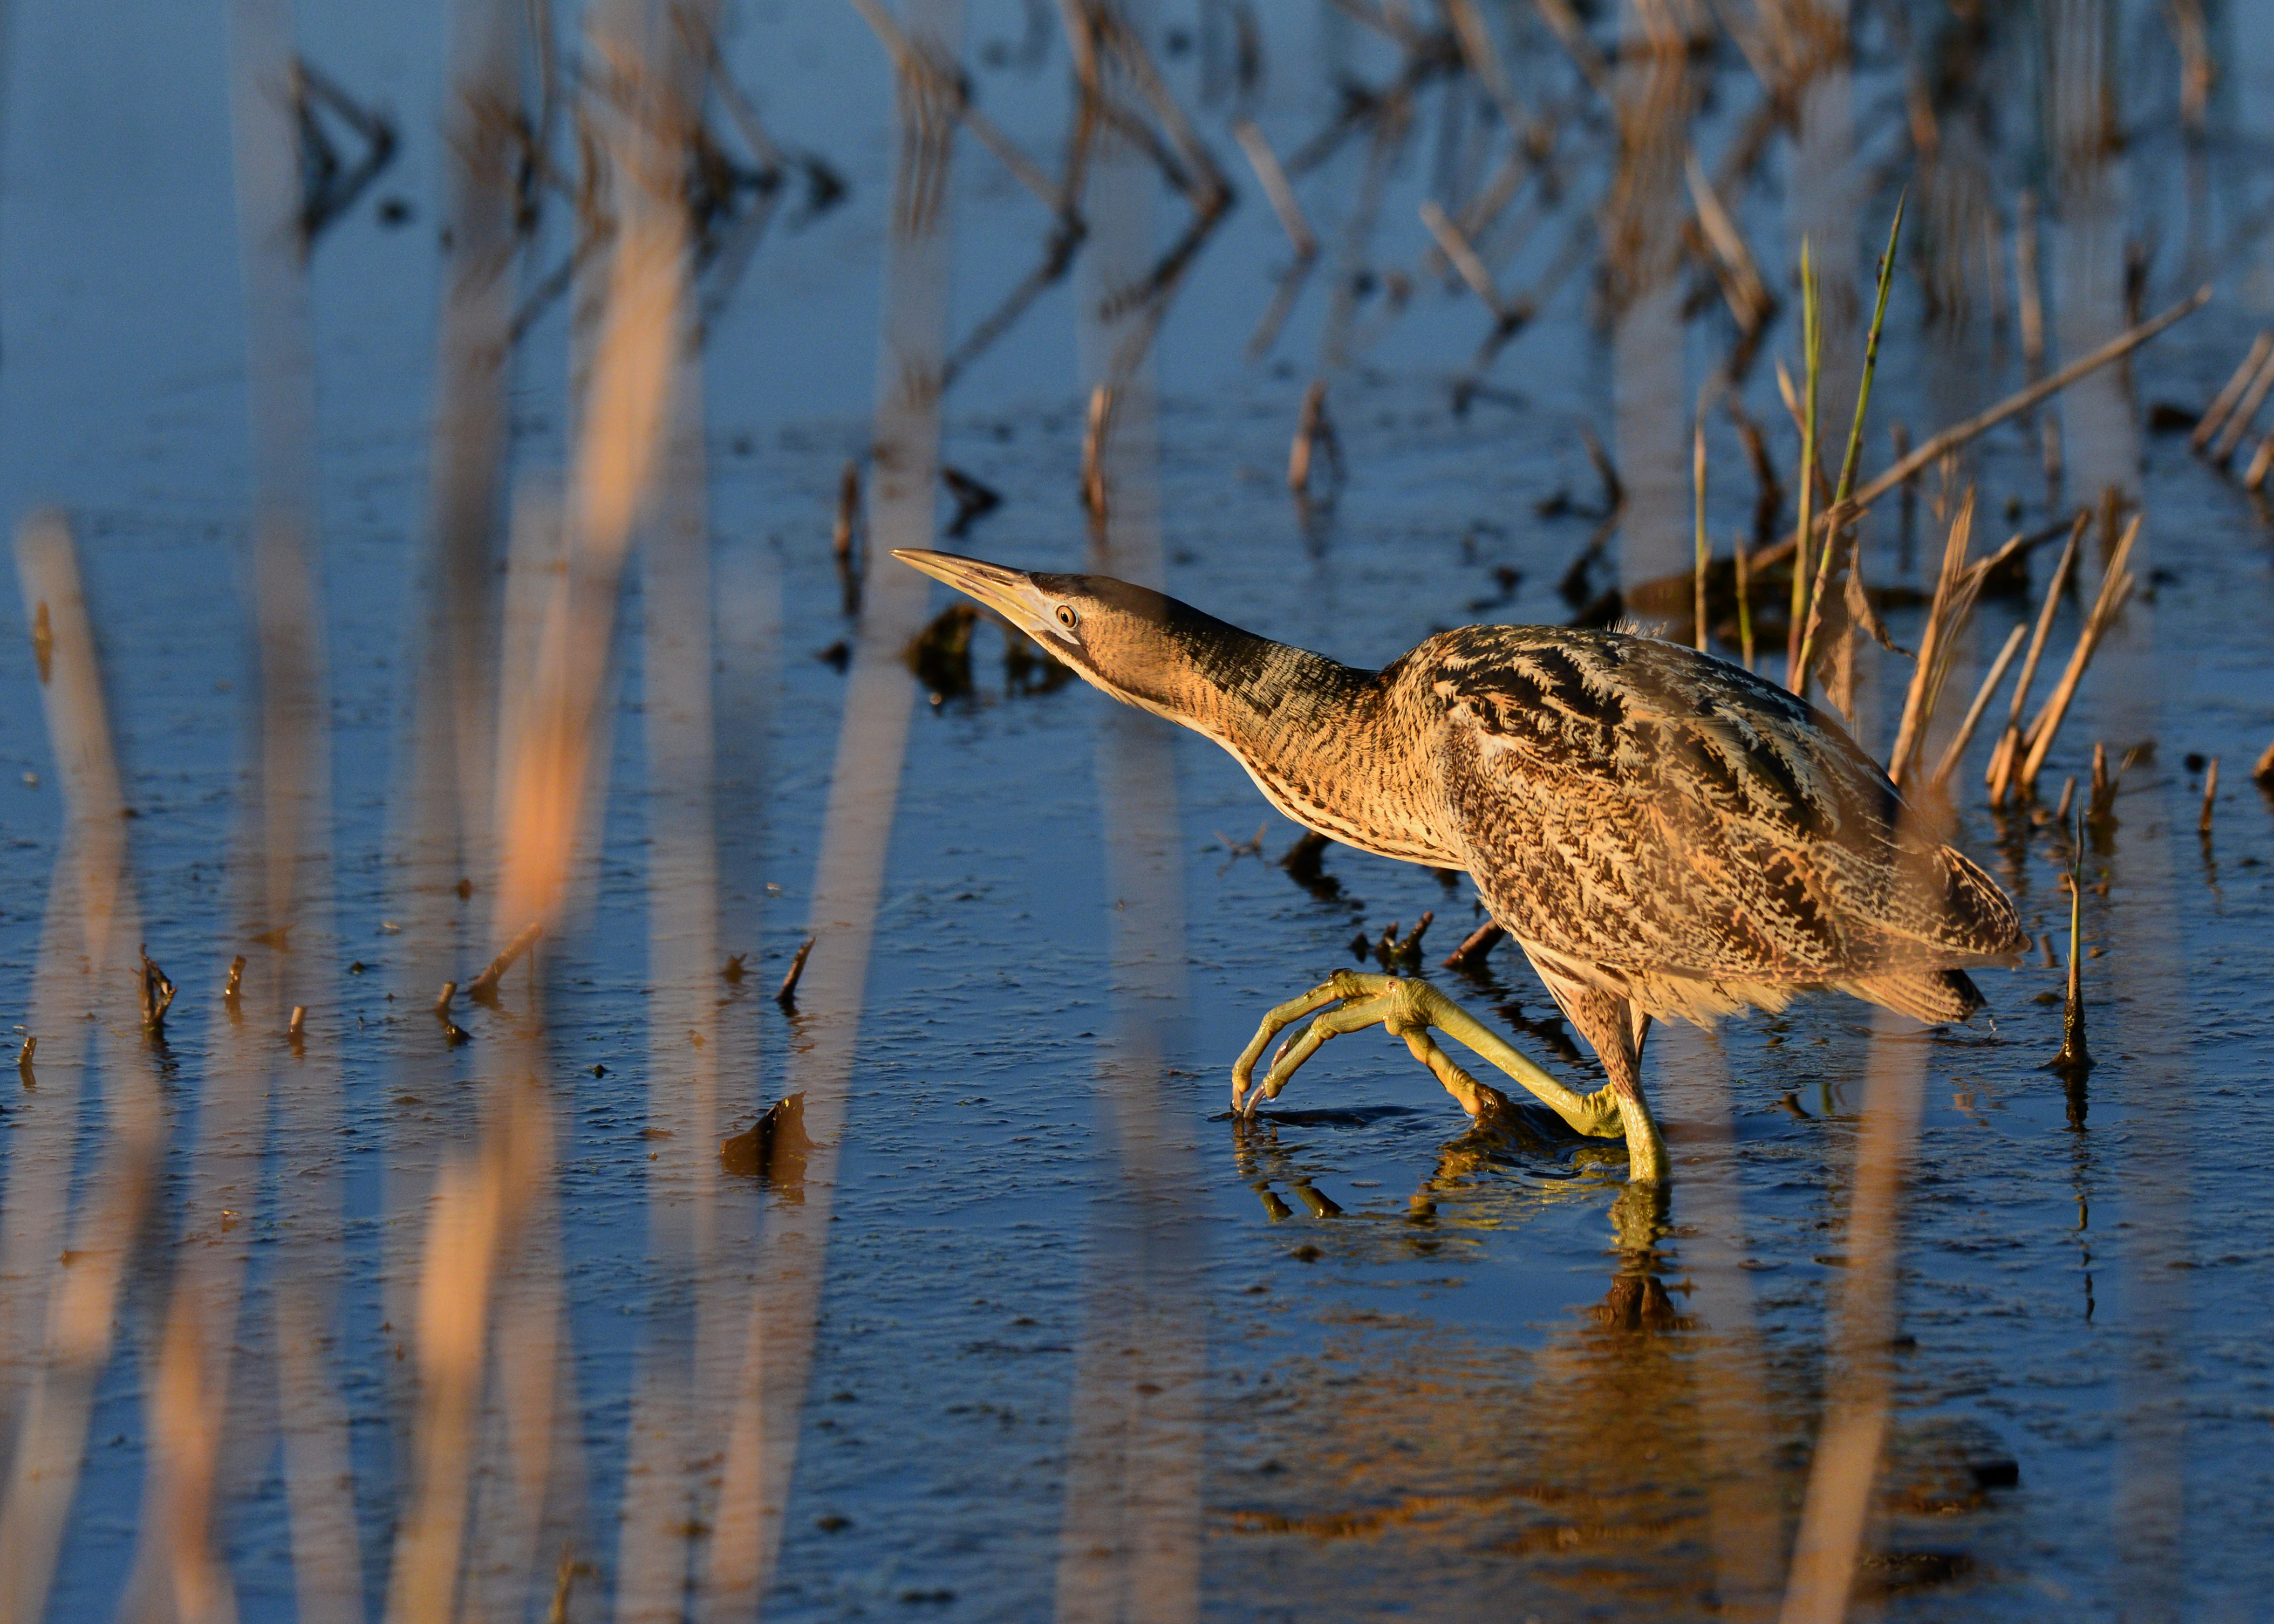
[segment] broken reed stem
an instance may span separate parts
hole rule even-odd
[[[2027,624],[2015,624],[1985,677],[1959,728],[1927,780],[1930,789],[1939,792],[1945,788],[1998,688],[2009,667],[2028,631]]]
[[[2082,857],[2084,831],[2081,818],[2072,830],[2072,856],[2069,872],[2064,876],[2072,898],[2068,959],[2061,1047],[2051,1066],[2072,1079],[2090,1070],[2094,1064],[2089,1051],[2081,990],[2081,963],[2083,956],[2081,935]]]
[[[1094,516],[1102,519],[1106,512],[1107,497],[1103,459],[1104,444],[1113,405],[1113,387],[1101,382],[1093,388],[1088,405],[1082,450],[1081,495],[1084,507]]]
[[[2206,408],[2190,436],[2190,449],[2201,452],[2216,435],[2258,370],[2274,350],[2274,334],[2262,329],[2228,380]]]
[[[1287,477],[1289,488],[1299,499],[1307,493],[1315,452],[1323,451],[1329,471],[1339,480],[1344,469],[1338,439],[1326,409],[1326,380],[1317,378],[1307,387],[1300,408],[1296,432],[1291,448]]]
[[[2213,756],[2209,762],[2202,801],[2198,823],[2199,833],[2207,838],[2212,832],[2215,801],[2219,782],[2220,758]]]
[[[163,1040],[165,1019],[177,994],[177,986],[149,957],[145,944],[138,947],[139,967],[138,986],[141,1019],[145,1032],[152,1037]]]
[[[1833,513],[1842,512],[1849,500],[1861,454],[1866,415],[1876,367],[1898,240],[1907,200],[1907,190],[1899,198],[1886,248],[1879,263],[1875,306],[1867,335],[1866,350],[1852,423],[1834,498]],[[1806,628],[1801,640],[1800,664],[1803,686],[1822,618],[1826,583],[1831,577],[1840,538],[1850,526],[1837,523],[1827,530],[1811,596]],[[1811,365],[1810,416],[1814,418],[1814,370]]]
[[[225,1003],[234,1004],[240,999],[242,992],[242,981],[247,961],[245,956],[237,955],[233,958],[228,972],[222,994]]]
[[[2274,432],[2270,432],[2261,441],[2241,481],[2247,490],[2255,492],[2262,488],[2270,472],[2274,470]]]
[[[1318,243],[1305,217],[1288,177],[1268,141],[1253,119],[1244,117],[1234,122],[1231,131],[1251,165],[1299,261],[1307,261],[1318,254]]]
[[[2003,806],[2023,742],[2021,724],[2027,699],[2067,583],[2077,556],[2082,535],[2090,524],[2090,513],[2081,509],[2073,522],[2070,536],[2049,583],[2032,635],[2030,644],[2010,703],[2007,725],[1994,752],[1985,779],[1992,806]]]
[[[2263,786],[2274,782],[2274,743],[2270,743],[2257,759],[2252,771],[2253,779]]]
[[[1707,578],[1710,553],[1706,526],[1706,459],[1704,425],[1702,412],[1694,423],[1692,465],[1694,493],[1695,554],[1694,569],[1694,620],[1695,645],[1699,652],[1708,652]]]
[[[817,936],[809,936],[797,950],[776,994],[776,1001],[786,1009],[794,1007],[796,989],[810,954],[817,941]]]
[[[2100,640],[2135,583],[2126,567],[2141,527],[2142,515],[2136,513],[2128,523],[2104,576],[2099,593],[2059,682],[2029,730],[2029,750],[2017,779],[2022,793],[2029,794],[2078,686]]]
[[[500,979],[542,936],[542,925],[533,921],[524,927],[492,961],[467,989],[468,996],[478,1003],[493,1002]]]
[[[455,996],[458,989],[458,982],[454,980],[446,980],[441,985],[433,1006],[433,1011],[438,1018],[447,1019],[451,1016]]]
[[[1506,935],[1505,929],[1495,921],[1488,919],[1442,961],[1442,968],[1461,969],[1482,960]]]
[[[1805,397],[1801,425],[1803,443],[1800,460],[1797,535],[1804,540],[1795,554],[1788,633],[1787,688],[1804,698],[1808,679],[1801,653],[1809,605],[1808,556],[1804,538],[1811,537],[1820,365],[1820,317],[1818,291],[1807,237],[1803,237],[1801,251]]]
[[[1487,267],[1469,240],[1434,199],[1426,199],[1419,205],[1419,215],[1461,278],[1497,321],[1510,323],[1513,308],[1505,303]]]
[[[845,614],[856,614],[860,606],[861,555],[855,545],[859,524],[862,489],[860,468],[857,461],[847,459],[840,473],[837,507],[832,533],[832,556],[839,574]]]
[[[2066,778],[2054,816],[2053,822],[2066,824],[2071,807],[2074,801],[2077,783],[2076,776],[2071,773]]]
[[[2246,433],[2270,389],[2274,391],[2274,351],[2270,351],[2262,359],[2242,395],[2225,421],[2209,454],[2214,464],[2225,465]]]

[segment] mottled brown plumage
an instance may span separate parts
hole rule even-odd
[[[1650,1019],[1679,1017],[1703,1024],[1750,1005],[1778,1010],[1804,988],[1831,987],[1928,1021],[1963,1019],[1982,1004],[1966,967],[2008,960],[2027,944],[2011,901],[1983,869],[1920,829],[1883,771],[1825,714],[1736,665],[1656,638],[1562,628],[1480,626],[1434,635],[1380,673],[1359,670],[1244,632],[1164,596],[1103,577],[1020,574],[944,554],[900,555],[1001,609],[1100,688],[1204,733],[1231,752],[1276,808],[1307,827],[1377,854],[1465,870],[1642,1116],[1636,1066]]]

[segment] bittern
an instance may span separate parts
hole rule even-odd
[[[1584,1096],[1564,1086],[1425,981],[1346,972],[1271,1011],[1232,1070],[1233,1109],[1252,1114],[1329,1038],[1378,1024],[1402,1039],[1473,1117],[1507,1104],[1443,1054],[1431,1027],[1479,1053],[1585,1135],[1625,1138],[1632,1181],[1664,1181],[1667,1151],[1641,1087],[1638,1060],[1652,1021],[1682,1017],[1701,1026],[1751,1006],[1776,1011],[1805,989],[1831,988],[1931,1023],[1966,1019],[1984,1002],[1965,969],[2013,959],[2027,944],[2011,900],[1978,865],[1922,831],[1886,774],[1824,713],[1737,665],[1649,635],[1540,626],[1473,626],[1433,635],[1380,672],[1365,671],[1246,632],[1156,591],[1104,576],[1024,572],[933,551],[898,550],[893,555],[995,610],[1099,689],[1206,735],[1236,757],[1275,808],[1306,827],[1368,853],[1465,872],[1607,1071],[1608,1086]],[[1270,1039],[1306,1015],[1316,1019],[1281,1049],[1259,1085],[1253,1069]]]

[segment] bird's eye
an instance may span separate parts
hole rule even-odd
[[[1062,626],[1069,629],[1075,628],[1080,620],[1077,613],[1069,605],[1061,605],[1056,611],[1056,618]]]

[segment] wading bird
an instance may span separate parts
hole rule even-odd
[[[1639,1085],[1639,1056],[1652,1020],[1680,1017],[1701,1025],[1750,1006],[1778,1011],[1803,989],[1826,986],[1929,1022],[1964,1020],[1984,1004],[1965,968],[2011,960],[2027,944],[2011,900],[1976,863],[1919,831],[1888,778],[1829,717],[1736,665],[1653,637],[1550,627],[1474,626],[1433,635],[1381,672],[1364,671],[1243,631],[1162,594],[1104,576],[1021,572],[943,553],[898,549],[893,555],[997,611],[1101,690],[1209,737],[1238,759],[1275,808],[1310,829],[1369,853],[1470,873],[1485,902],[1605,1066],[1608,1086],[1585,1096],[1568,1089],[1422,980],[1345,972],[1270,1011],[1232,1071],[1233,1109],[1252,1114],[1329,1037],[1379,1024],[1405,1042],[1473,1117],[1508,1103],[1454,1064],[1430,1036],[1434,1026],[1482,1056],[1585,1135],[1626,1138],[1632,1181],[1664,1181],[1668,1154]],[[1309,1014],[1311,1025],[1283,1046],[1259,1085],[1252,1070],[1272,1036]]]

